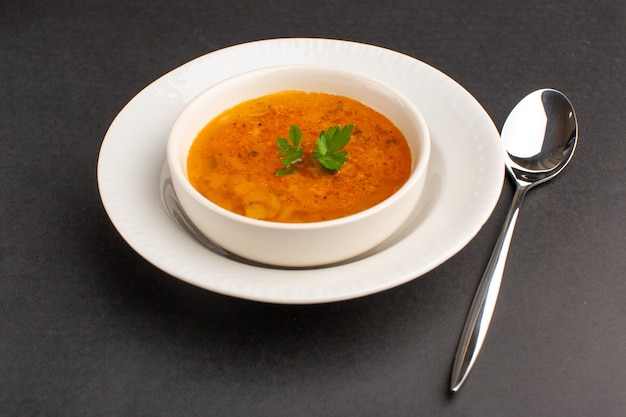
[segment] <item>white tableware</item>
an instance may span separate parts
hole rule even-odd
[[[164,75],[136,95],[120,112],[112,123],[103,141],[98,162],[98,185],[105,210],[121,236],[144,258],[168,274],[204,289],[240,298],[274,303],[301,304],[329,302],[364,296],[403,284],[428,272],[460,251],[478,232],[489,217],[499,198],[504,178],[504,167],[499,134],[491,119],[475,98],[456,82],[438,70],[412,57],[380,47],[351,42],[322,39],[278,39],[253,42],[219,50],[198,58]],[[358,72],[383,82],[400,91],[419,108],[429,127],[431,138],[431,162],[421,199],[407,221],[386,241],[354,260],[330,267],[299,270],[265,268],[236,261],[209,250],[168,215],[161,197],[161,175],[165,162],[165,148],[169,130],[181,109],[207,87],[236,74],[264,67],[290,64],[311,64],[330,65]]]
[[[215,243],[232,253],[259,263],[285,267],[309,267],[333,264],[357,256],[381,243],[403,224],[415,207],[425,183],[430,153],[430,136],[425,122],[415,105],[400,93],[373,79],[354,72],[327,66],[311,65],[285,65],[270,67],[243,73],[216,84],[201,93],[184,108],[174,123],[168,139],[167,156],[173,188],[183,210],[194,226]],[[405,184],[390,197],[368,209],[352,215],[332,220],[306,223],[285,223],[255,219],[231,212],[210,201],[192,186],[187,176],[187,157],[191,146],[198,134],[208,122],[239,103],[269,94],[289,90],[326,93],[352,98],[383,114],[401,130],[406,138],[412,155],[412,172]],[[289,182],[292,176],[283,176],[280,180]],[[277,162],[280,157],[275,150]]]

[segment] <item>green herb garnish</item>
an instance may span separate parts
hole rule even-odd
[[[350,135],[353,129],[354,125],[347,125],[342,128],[339,125],[330,127],[327,131],[322,131],[317,140],[316,147],[311,156],[312,160],[317,161],[325,168],[332,171],[338,171],[348,159],[347,157],[348,151],[340,151],[350,140]],[[302,137],[302,131],[294,124],[289,131],[288,135],[291,143],[286,139],[282,137],[277,138],[278,152],[285,156],[280,159],[284,167],[276,172],[276,175],[281,176],[293,173],[298,162],[302,161],[303,151],[301,147]]]
[[[348,159],[347,157],[348,151],[339,151],[350,141],[350,135],[353,129],[354,125],[347,125],[342,128],[339,126],[332,126],[326,131],[321,132],[317,140],[316,148],[313,153],[312,158],[317,161],[329,170],[338,171]]]
[[[291,144],[286,138],[280,137],[277,140],[277,144],[279,148],[278,152],[285,156],[280,159],[285,168],[276,171],[276,175],[281,176],[292,173],[294,171],[296,163],[302,160],[303,151],[301,147],[302,137],[302,131],[294,124],[289,131],[288,134]]]

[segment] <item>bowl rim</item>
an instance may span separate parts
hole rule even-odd
[[[431,138],[427,123],[416,105],[398,90],[372,77],[353,71],[327,65],[307,64],[287,64],[266,67],[243,72],[227,78],[209,86],[194,97],[183,108],[178,114],[168,133],[166,152],[166,159],[171,176],[180,179],[179,183],[194,200],[207,209],[234,221],[265,229],[294,230],[307,230],[329,228],[360,221],[364,218],[369,217],[383,210],[405,196],[426,174],[431,152]],[[182,128],[183,118],[193,107],[202,102],[218,88],[223,88],[229,84],[238,82],[247,78],[267,76],[283,71],[297,71],[299,70],[331,73],[362,80],[392,94],[394,98],[401,102],[403,107],[409,109],[413,119],[415,119],[420,132],[420,151],[416,160],[412,162],[414,166],[407,181],[397,190],[384,200],[362,211],[338,218],[320,221],[295,223],[271,221],[251,218],[231,211],[220,206],[205,197],[191,185],[182,167],[177,162],[175,156],[179,154],[175,133]],[[247,99],[253,99],[272,92],[268,92],[261,95],[254,95]],[[227,107],[220,111],[224,111],[231,107]],[[205,121],[209,123],[212,119]]]

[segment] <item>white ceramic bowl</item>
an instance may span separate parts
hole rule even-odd
[[[266,68],[245,73],[225,80],[207,89],[190,102],[179,115],[170,132],[167,147],[167,158],[173,185],[181,206],[189,218],[202,233],[228,251],[256,262],[285,267],[311,267],[340,262],[363,253],[384,241],[405,221],[414,208],[424,186],[430,153],[430,137],[426,123],[415,106],[398,92],[370,78],[340,69],[307,65],[292,65]],[[371,107],[389,118],[404,134],[412,151],[412,172],[407,182],[391,196],[374,207],[352,215],[333,220],[309,223],[282,223],[251,219],[224,209],[206,199],[191,185],[186,176],[186,162],[189,149],[197,134],[209,121],[222,112],[246,100],[284,90],[297,90],[311,92],[322,92],[350,97]]]

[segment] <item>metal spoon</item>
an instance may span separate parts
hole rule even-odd
[[[555,177],[568,163],[573,155],[577,143],[578,127],[576,116],[573,108],[566,96],[556,90],[542,89],[529,94],[517,104],[505,121],[501,135],[505,151],[505,166],[516,186],[512,204],[506,217],[505,222],[471,305],[456,353],[451,378],[450,390],[455,393],[461,388],[476,360],[485,338],[494,310],[503,275],[507,255],[523,198],[529,189]]]

